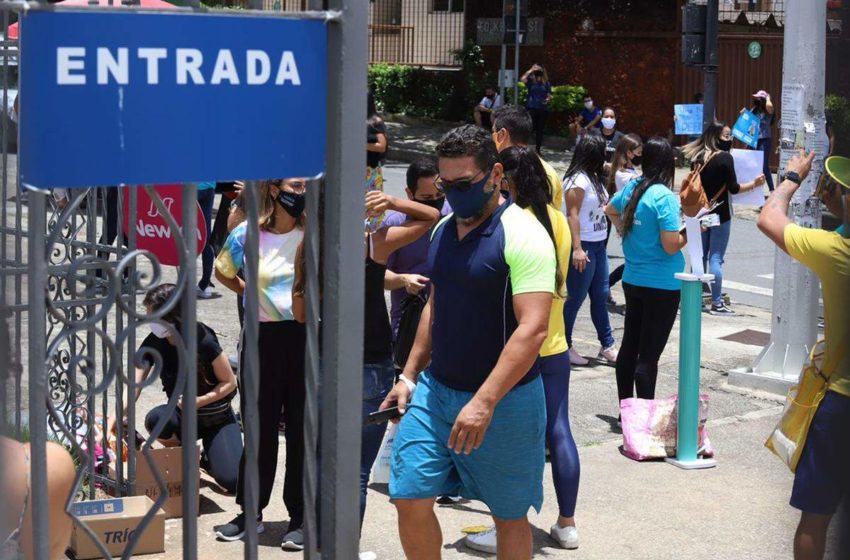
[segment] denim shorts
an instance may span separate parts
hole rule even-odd
[[[850,489],[850,440],[847,435],[850,424],[850,397],[828,391],[819,406],[810,426],[805,445],[800,457],[796,471],[790,505],[804,512],[825,515],[834,514],[843,497]]]
[[[457,495],[486,503],[494,517],[507,520],[525,518],[531,506],[539,513],[543,500],[543,477],[545,458],[545,436],[546,418],[543,385],[539,377],[510,391],[497,406],[481,446],[468,455],[456,453],[447,446],[454,422],[461,409],[472,399],[473,393],[454,390],[436,381],[428,371],[419,376],[419,383],[394,440],[389,491],[392,500],[432,498],[441,495]]]

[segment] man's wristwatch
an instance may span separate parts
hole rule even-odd
[[[797,185],[801,184],[803,180],[797,172],[791,171],[782,176],[782,180],[789,180],[796,183]]]

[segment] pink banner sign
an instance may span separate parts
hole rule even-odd
[[[163,265],[180,266],[180,257],[172,230],[165,218],[163,217],[145,189],[141,188],[134,189],[138,196],[136,217],[130,225],[129,206],[130,188],[123,188],[123,215],[124,232],[129,232],[131,227],[136,231],[136,248],[152,252]],[[162,200],[165,207],[170,212],[178,227],[182,227],[182,185],[178,184],[155,185],[154,188]],[[201,253],[206,243],[207,233],[203,213],[197,201],[192,201],[197,209],[196,255]]]

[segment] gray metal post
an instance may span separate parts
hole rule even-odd
[[[519,105],[519,100],[518,96],[519,92],[519,81],[520,71],[519,62],[520,40],[521,0],[515,0],[515,30],[514,61],[514,94],[513,99],[515,105]]]
[[[259,285],[258,281],[259,259],[259,182],[251,181],[245,185],[246,234],[244,267],[245,277],[245,311],[241,350],[242,356],[239,371],[242,396],[241,402],[247,404],[244,408],[240,406],[243,424],[245,451],[244,483],[243,494],[244,498],[243,511],[246,516],[246,524],[244,556],[246,560],[257,559],[257,537],[256,528],[258,511],[259,487],[258,459],[259,437],[259,422],[256,405],[259,393],[259,361],[258,348],[259,326]]]
[[[184,184],[182,188],[182,235],[185,242],[182,259],[184,286],[181,300],[182,310],[182,337],[186,349],[184,366],[187,373],[183,389],[182,410],[183,418],[195,419],[197,415],[196,399],[197,395],[197,320],[196,311],[197,213],[197,197],[195,184]],[[183,421],[182,426],[183,495],[183,560],[194,560],[197,556],[198,479],[197,474],[198,467],[196,450],[197,434],[197,422]]]
[[[506,69],[507,46],[504,42],[504,32],[501,47],[501,57],[499,79],[500,95],[503,103],[506,103],[505,94],[504,76]]]
[[[48,280],[45,242],[46,222],[46,193],[32,190],[28,195],[29,203],[29,234],[28,253],[30,275],[28,279],[29,321],[29,428],[31,437],[30,458],[31,475],[30,480],[31,493],[29,507],[32,514],[33,540],[33,557],[37,560],[49,560],[49,536],[46,449],[47,425],[47,374],[45,366],[46,346],[46,299],[45,288]]]
[[[329,0],[328,8],[342,12],[342,18],[328,29],[328,42],[327,181],[324,229],[323,348],[321,467],[321,542],[323,558],[357,558],[359,537],[359,464],[362,420],[359,396],[362,392],[362,368],[364,269],[363,210],[363,189],[354,187],[363,184],[363,170],[366,162],[362,146],[366,115],[367,69],[367,3],[359,0]]]
[[[763,350],[752,369],[730,372],[730,383],[784,394],[797,379],[812,346],[817,340],[817,323],[819,282],[815,274],[777,248],[774,263],[773,317],[770,343]],[[787,101],[782,105],[783,118],[780,131],[781,155],[780,170],[794,152],[794,140],[800,135],[804,136],[807,149],[811,148],[825,137],[824,97],[825,79],[825,33],[826,3],[806,0],[790,0],[786,5],[783,75],[783,99],[789,93]],[[818,153],[811,172],[791,202],[790,214],[794,222],[809,227],[820,227],[820,203],[811,197],[823,171],[823,153]]]
[[[716,114],[717,98],[718,54],[717,46],[718,36],[719,0],[708,0],[707,4],[706,21],[705,48],[704,87],[703,129],[712,123]]]

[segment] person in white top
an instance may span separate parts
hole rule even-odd
[[[620,191],[630,182],[642,174],[640,170],[643,148],[642,138],[635,134],[627,134],[620,139],[611,162],[611,166],[607,182],[607,190],[610,197]],[[625,267],[623,262],[609,274],[609,292],[608,305],[617,305],[610,294],[610,290],[621,280]],[[608,235],[610,239],[611,227],[609,221]]]
[[[485,89],[485,95],[474,109],[474,119],[477,126],[484,128],[489,131],[492,127],[492,113],[504,104],[502,98],[493,87],[489,86]]]
[[[571,267],[567,276],[567,287],[568,297],[564,311],[565,325],[571,365],[585,365],[589,362],[574,349],[572,342],[572,332],[578,311],[588,294],[591,301],[591,316],[601,347],[596,359],[616,363],[617,353],[607,309],[607,302],[609,293],[606,243],[608,228],[608,221],[603,210],[608,201],[603,172],[606,142],[599,136],[589,136],[577,146],[563,183],[565,202],[562,208],[567,217],[572,236],[572,252]]]

